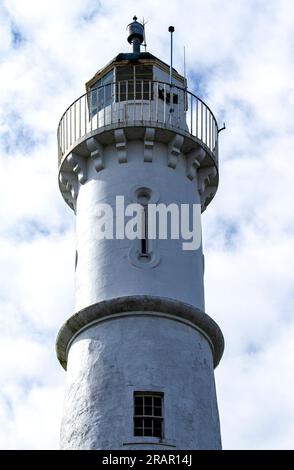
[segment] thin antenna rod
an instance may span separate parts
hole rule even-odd
[[[170,86],[172,86],[172,77],[173,59],[173,33],[175,30],[174,26],[169,26],[168,30],[171,34],[171,52],[170,69]]]
[[[143,41],[144,40],[143,44],[142,44],[145,49],[145,53],[147,49],[146,36],[145,29],[145,25],[146,25],[148,21],[145,22],[144,17],[142,22],[144,30],[143,31],[143,39],[144,37]]]
[[[185,45],[184,48],[184,65],[183,63],[184,67],[184,74],[185,84],[185,88],[187,88],[186,72],[186,56]]]

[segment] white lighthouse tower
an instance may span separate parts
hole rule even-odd
[[[75,310],[60,329],[56,345],[58,359],[66,371],[66,388],[61,434],[61,449],[221,449],[221,439],[214,376],[214,370],[222,356],[224,344],[221,330],[204,310],[204,259],[201,242],[196,249],[183,249],[184,236],[181,231],[179,237],[150,237],[147,229],[150,204],[168,208],[166,216],[175,205],[201,206],[202,213],[215,195],[218,184],[218,127],[213,113],[205,103],[188,90],[185,78],[149,52],[141,52],[140,47],[143,41],[143,27],[135,18],[128,28],[128,40],[132,45],[132,52],[119,54],[86,84],[86,93],[71,104],[61,118],[58,129],[59,185],[63,198],[76,214]],[[136,203],[142,205],[144,222],[140,237],[131,239],[118,229],[117,216],[113,228],[114,236],[101,236],[101,207],[108,228],[113,226],[107,207],[117,214],[122,212],[122,201],[125,206]]]

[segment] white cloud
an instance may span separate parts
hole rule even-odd
[[[119,52],[129,50],[124,29],[134,14],[147,19],[147,41],[149,51],[169,62],[168,25],[175,24],[175,66],[182,72],[183,45],[186,45],[188,77],[191,89],[200,90],[220,121],[226,120],[228,130],[221,134],[220,159],[220,187],[216,198],[203,217],[206,270],[205,277],[207,310],[223,328],[226,340],[226,354],[216,372],[224,448],[293,448],[293,347],[291,341],[294,332],[293,305],[293,274],[294,248],[292,162],[293,146],[294,34],[292,22],[294,8],[291,0],[181,1],[144,1],[48,0],[4,0],[0,6],[0,157],[2,175],[0,189],[0,295],[2,339],[0,375],[2,382],[0,396],[1,448],[57,448],[62,400],[64,375],[55,358],[54,337],[60,325],[72,309],[74,247],[73,216],[58,194],[57,174],[56,127],[61,114],[71,102],[84,91],[84,83]]]

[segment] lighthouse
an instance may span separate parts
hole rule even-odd
[[[68,107],[61,118],[58,128],[58,174],[60,191],[66,203],[74,212],[76,220],[75,287],[75,308],[59,330],[56,346],[58,360],[66,372],[65,398],[61,428],[61,449],[173,450],[180,449],[221,449],[221,440],[214,371],[222,356],[224,345],[222,331],[204,308],[204,259],[201,237],[201,216],[212,200],[218,188],[218,125],[211,109],[188,89],[186,78],[160,59],[142,49],[144,27],[135,17],[128,27],[129,52],[120,53],[86,83],[86,92]],[[195,221],[195,230],[188,225]]]

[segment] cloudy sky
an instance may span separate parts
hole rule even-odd
[[[50,449],[58,447],[65,374],[55,358],[55,338],[59,327],[72,311],[74,258],[74,216],[59,194],[57,180],[56,128],[61,114],[72,101],[84,92],[84,83],[116,54],[130,49],[126,41],[126,27],[134,14],[149,21],[146,28],[149,51],[168,62],[169,56],[168,25],[175,24],[175,66],[182,73],[183,45],[186,49],[189,88],[201,96],[212,108],[221,125],[224,120],[228,129],[220,135],[220,186],[217,196],[203,216],[204,244],[206,260],[206,310],[221,325],[226,341],[226,350],[216,376],[224,449],[294,449],[294,321],[293,310],[294,246],[293,191],[294,105],[294,7],[292,0],[209,0],[135,0],[0,0],[0,161],[1,167],[0,200],[0,383],[0,447],[12,449]]]

